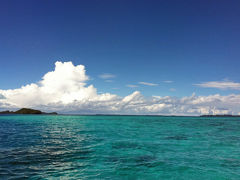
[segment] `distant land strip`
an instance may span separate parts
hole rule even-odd
[[[27,108],[22,108],[16,111],[10,111],[8,110],[4,111],[0,111],[0,114],[39,114],[54,115],[58,115],[58,113],[56,112],[49,112],[51,113],[41,112],[43,111]],[[114,114],[60,114],[63,115],[84,115],[105,116],[158,116],[175,117],[179,115],[130,115]],[[240,117],[240,115],[223,114],[218,114],[216,115],[208,115],[192,116],[193,117]],[[183,117],[185,117],[184,115]]]
[[[18,110],[14,112],[15,111],[8,111],[10,110],[0,112],[0,114],[44,114],[57,115],[57,113],[55,112],[48,113],[40,111],[40,110],[31,109],[27,108],[22,108]]]

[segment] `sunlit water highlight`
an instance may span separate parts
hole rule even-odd
[[[70,116],[32,115],[5,115],[0,117],[0,179],[13,179],[17,178],[42,179],[107,179],[111,180],[116,179],[188,179],[215,179],[219,180],[224,179],[240,179],[240,118],[223,118],[177,117],[141,116]]]

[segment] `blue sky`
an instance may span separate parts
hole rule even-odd
[[[240,82],[240,75],[239,71],[240,63],[240,20],[239,1],[186,1],[109,1],[105,0],[77,1],[7,1],[1,1],[0,10],[0,89],[15,89],[27,84],[38,82],[45,73],[53,70],[55,61],[71,61],[76,65],[81,64],[85,66],[87,75],[91,77],[87,84],[93,84],[101,92],[107,92],[123,96],[127,95],[137,90],[146,96],[156,95],[161,96],[189,96],[194,92],[199,95],[221,94],[226,95],[233,93],[239,93],[238,89],[205,88],[194,85],[204,82],[223,81]],[[108,82],[98,76],[105,73],[113,74],[112,82]],[[145,82],[157,84],[157,86],[140,85],[139,82]],[[135,88],[130,88],[125,85],[139,85]],[[173,81],[171,84],[163,81]]]

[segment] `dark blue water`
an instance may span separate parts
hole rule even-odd
[[[139,179],[215,179],[219,180],[224,179],[240,179],[240,118],[216,118],[182,117],[132,116],[74,116],[11,115],[7,116],[0,116],[0,179],[18,179],[16,178],[42,179]]]

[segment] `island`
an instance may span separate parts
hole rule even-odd
[[[240,115],[236,115],[224,114],[221,115],[221,114],[217,115],[202,115],[199,117],[240,117]]]
[[[55,112],[48,113],[40,111],[41,110],[37,110],[28,108],[22,108],[16,111],[8,111],[10,110],[0,112],[0,114],[44,114],[53,115],[57,115],[57,113]]]

